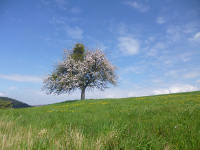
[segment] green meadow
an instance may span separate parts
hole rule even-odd
[[[111,99],[94,100],[74,101],[66,102],[43,106],[19,109],[0,109],[0,149],[5,150],[83,150],[152,150],[200,150],[200,92],[192,92],[188,93],[184,93],[133,98]]]

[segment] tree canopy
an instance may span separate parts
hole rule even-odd
[[[112,84],[115,85],[116,83],[116,79],[115,68],[108,60],[100,49],[98,49],[94,51],[88,51],[90,50],[85,51],[84,46],[83,44],[76,44],[74,49],[70,52],[66,53],[65,54],[64,60],[57,65],[55,69],[44,81],[44,85],[45,89],[47,89],[50,94],[53,93],[55,94],[70,93],[77,89],[81,89],[81,100],[85,99],[85,92],[86,88],[92,88],[90,89],[96,88],[102,90],[103,90],[108,87],[108,84]]]
[[[84,57],[85,50],[85,46],[83,44],[79,43],[75,44],[75,47],[73,48],[72,57],[74,60],[78,61],[80,61],[78,60],[83,61]]]

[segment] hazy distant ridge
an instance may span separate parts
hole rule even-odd
[[[6,97],[0,97],[0,108],[22,108],[29,107],[31,106],[27,104],[14,99]]]

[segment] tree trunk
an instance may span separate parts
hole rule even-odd
[[[85,100],[85,90],[86,88],[85,87],[81,89],[81,100]]]

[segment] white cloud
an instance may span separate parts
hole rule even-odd
[[[200,42],[200,32],[197,32],[193,37],[193,38],[190,39],[197,42]]]
[[[30,82],[34,83],[38,82],[42,82],[42,78],[37,76],[20,75],[16,74],[10,75],[0,74],[0,79],[4,79],[9,80],[20,82]]]
[[[141,12],[147,12],[149,9],[149,7],[143,4],[139,3],[135,1],[129,1],[127,2],[126,3],[126,4],[132,7]]]
[[[163,24],[167,21],[162,17],[158,17],[156,21],[158,24]]]
[[[170,90],[168,89],[157,89],[159,90],[155,90],[154,89],[153,94],[157,95],[162,94],[169,94],[170,92]]]
[[[0,91],[0,96],[5,96],[5,94],[1,92]]]
[[[69,36],[74,39],[82,39],[83,37],[83,30],[79,27],[77,26],[73,27],[67,26],[66,25],[65,30],[68,35]]]
[[[158,94],[164,94],[175,93],[184,92],[195,91],[199,90],[199,88],[191,85],[174,85],[168,88],[154,90],[153,93],[157,95]]]
[[[119,43],[118,46],[122,52],[126,54],[133,55],[137,54],[139,51],[140,46],[138,41],[136,39],[129,37],[119,37],[118,39]]]

